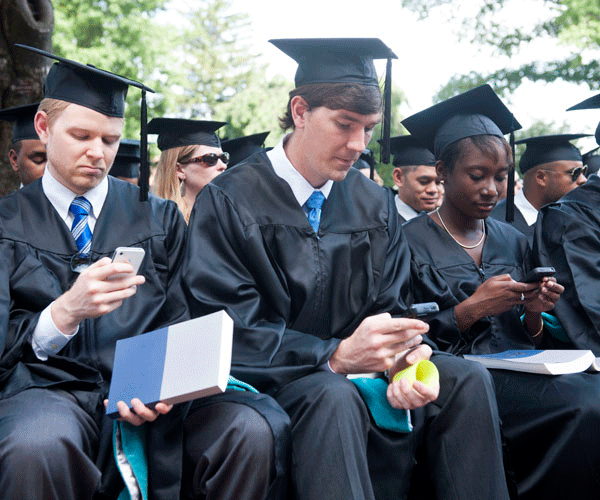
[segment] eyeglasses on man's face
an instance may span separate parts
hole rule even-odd
[[[564,174],[569,175],[571,176],[571,180],[572,182],[576,182],[580,175],[582,175],[586,176],[587,174],[587,164],[586,166],[578,167],[573,168],[563,172],[558,171],[554,170],[546,170],[544,171],[552,172],[558,174]]]

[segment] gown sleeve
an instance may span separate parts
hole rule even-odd
[[[535,233],[533,254],[535,265],[556,267],[556,280],[565,287],[565,291],[555,306],[554,313],[560,321],[570,341],[577,349],[592,349],[596,356],[600,355],[600,300],[598,292],[598,283],[600,283],[600,255],[598,251],[600,243],[600,221],[594,208],[582,206],[572,206],[564,202],[562,205],[550,205],[543,208],[540,212]]]

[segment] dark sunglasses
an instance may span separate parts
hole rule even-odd
[[[584,166],[580,167],[579,167],[563,172],[566,174],[570,174],[571,176],[572,182],[576,182],[576,181],[582,173],[585,177],[587,174],[587,165]]]
[[[226,166],[230,159],[230,153],[224,152],[220,154],[212,153],[205,154],[199,157],[193,158],[183,161],[179,161],[180,164],[202,163],[209,167],[215,166],[220,159]]]

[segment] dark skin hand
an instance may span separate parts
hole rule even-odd
[[[455,316],[459,327],[463,332],[484,316],[492,316],[505,312],[522,303],[525,307],[525,325],[532,336],[540,330],[541,312],[551,311],[565,288],[556,282],[554,277],[546,277],[539,283],[522,283],[514,281],[509,274],[491,277],[480,285],[473,295],[455,307]],[[524,301],[520,300],[523,293]]]

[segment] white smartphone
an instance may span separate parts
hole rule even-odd
[[[133,247],[118,247],[114,252],[112,260],[113,263],[117,263],[126,262],[131,264],[134,269],[134,274],[137,274],[145,255],[145,251],[143,248]],[[128,274],[119,274],[112,275],[110,279],[120,278]]]

